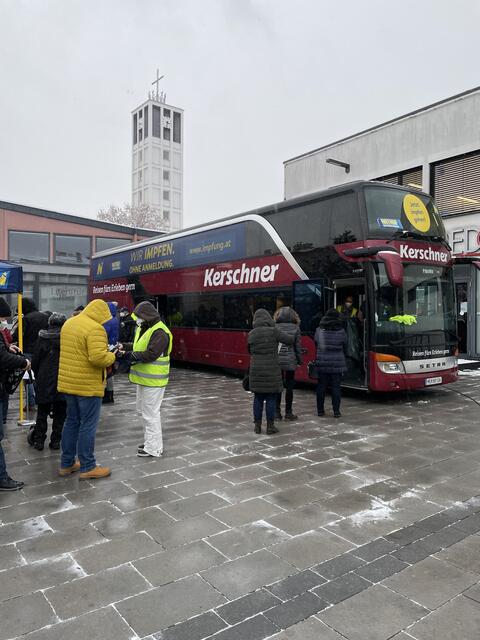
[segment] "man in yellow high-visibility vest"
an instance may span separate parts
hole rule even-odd
[[[125,352],[131,364],[129,378],[131,382],[137,385],[137,411],[141,414],[144,433],[144,443],[140,444],[137,451],[137,455],[143,457],[160,457],[163,453],[163,442],[160,412],[165,390],[169,380],[170,358],[173,340],[171,332],[161,320],[158,312],[150,302],[146,301],[139,304],[135,309],[132,315],[137,324],[133,343],[119,345],[120,353]]]

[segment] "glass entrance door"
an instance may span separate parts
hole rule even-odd
[[[455,284],[457,311],[457,330],[459,349],[459,353],[465,355],[468,351],[468,311],[469,313],[468,304],[469,306],[468,297],[468,289],[469,283],[466,281],[457,281]]]

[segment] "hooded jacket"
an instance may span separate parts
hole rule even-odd
[[[152,335],[146,350],[139,352],[133,352],[133,343],[128,343],[123,345],[126,352],[130,352],[130,362],[143,362],[145,363],[153,362],[163,355],[166,355],[169,345],[169,337],[166,332],[161,329],[157,329]],[[154,306],[149,301],[145,301],[138,304],[134,310],[133,315],[144,321],[140,329],[140,336],[149,328],[160,322],[160,315]]]
[[[40,330],[37,343],[32,360],[32,369],[35,375],[35,383],[36,399],[39,404],[50,403],[62,399],[60,394],[57,392],[60,352],[60,331],[61,327],[50,327],[48,330]]]
[[[11,353],[3,335],[0,332],[0,398],[5,397],[6,393],[4,387],[4,382],[9,371],[17,369],[24,369],[27,364],[27,359],[22,355]]]
[[[24,298],[22,303],[23,319],[23,353],[33,354],[36,344],[38,336],[40,330],[48,328],[48,316],[38,310],[33,300],[29,298]],[[12,338],[14,343],[18,344],[18,323],[14,330]]]
[[[282,344],[279,353],[279,361],[281,369],[287,371],[295,371],[298,365],[302,365],[301,342],[301,331],[298,323],[299,319],[295,311],[290,307],[281,307],[274,315],[275,323],[281,331],[294,337],[294,341],[293,345],[288,345]]]
[[[253,328],[248,335],[248,348],[251,355],[249,379],[250,390],[255,393],[282,393],[283,383],[278,353],[280,342],[290,346],[294,343],[295,337],[284,332],[279,329],[270,315],[265,309],[259,309],[254,313]]]
[[[334,309],[328,311],[320,322],[319,326],[316,331],[314,339],[317,347],[316,366],[317,373],[332,374],[343,374],[347,369],[346,365],[345,352],[347,344],[347,336],[345,332],[340,314]]]
[[[108,348],[106,332],[103,326],[111,317],[107,303],[102,300],[96,299],[89,303],[80,314],[67,320],[61,329],[60,342],[60,356],[58,382],[58,392],[86,397],[103,397],[105,385],[105,368],[111,366],[115,360],[115,355],[109,352]]]
[[[105,323],[104,327],[106,331],[107,335],[108,345],[116,345],[119,341],[119,337],[120,323],[119,319],[117,315],[117,306],[112,302],[107,302],[112,318]]]

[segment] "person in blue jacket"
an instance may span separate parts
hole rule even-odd
[[[113,302],[107,302],[112,318],[103,325],[107,334],[108,345],[112,348],[119,343],[120,321],[117,312],[117,304]],[[114,404],[114,390],[113,371],[107,374],[106,388],[103,400],[103,404]]]

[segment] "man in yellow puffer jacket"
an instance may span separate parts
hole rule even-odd
[[[97,466],[94,454],[95,437],[105,388],[106,374],[105,369],[113,365],[115,358],[115,354],[108,351],[107,336],[103,324],[112,318],[107,302],[97,299],[89,303],[82,312],[66,321],[61,330],[60,343],[60,356],[58,382],[58,392],[65,394],[67,405],[67,413],[62,435],[62,451],[59,475],[66,476],[80,469],[80,479],[95,479],[110,476],[111,470],[107,467]],[[79,462],[75,461],[75,456],[78,451]]]

